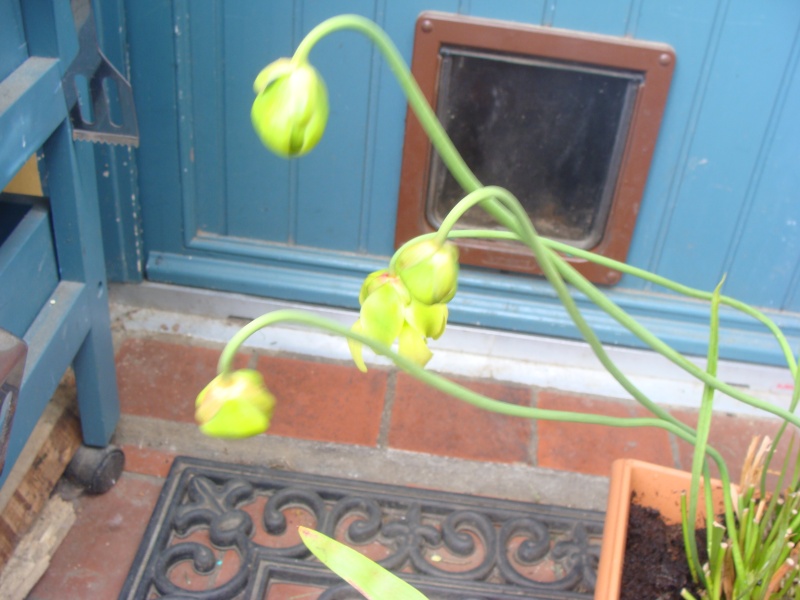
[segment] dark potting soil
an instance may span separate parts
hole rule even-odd
[[[686,588],[694,592],[696,591],[687,562],[684,546],[681,525],[666,525],[658,511],[632,503],[630,509],[630,513],[621,587],[621,600],[679,600],[682,589]],[[705,530],[697,530],[697,537],[701,555],[701,562],[705,562]]]

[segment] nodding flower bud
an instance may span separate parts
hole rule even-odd
[[[281,58],[269,65],[260,72],[254,83],[254,90],[257,95],[251,110],[252,123],[263,144],[276,154],[285,157],[302,156],[314,148],[322,136],[326,125],[329,111],[327,91],[324,82],[318,72],[307,61],[296,64],[289,58]]]
[[[430,238],[409,245],[402,249],[396,259],[395,270],[414,299],[424,304],[429,305],[448,302],[456,295],[459,267],[457,246],[451,242],[440,244]]]
[[[398,353],[411,360],[420,366],[424,366],[432,356],[427,344],[427,338],[437,339],[444,332],[448,312],[445,304],[426,305],[416,300],[411,296],[400,278],[386,270],[382,270],[369,274],[363,283],[359,299],[361,306],[360,317],[353,327],[353,331],[374,339],[388,346],[398,340]],[[352,340],[348,340],[351,353],[358,368],[363,371],[367,369],[362,357],[362,343]]]
[[[235,439],[250,437],[264,432],[268,429],[275,404],[275,397],[267,390],[260,372],[250,369],[242,369],[227,373],[223,373],[214,378],[197,396],[195,410],[195,419],[203,433],[212,437]]]

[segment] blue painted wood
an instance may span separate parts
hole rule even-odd
[[[282,297],[332,302],[325,290],[312,294],[314,274],[338,272],[323,255],[336,263],[377,264],[392,251],[406,103],[386,66],[358,37],[340,33],[322,43],[310,56],[331,87],[331,125],[316,151],[294,162],[276,158],[261,148],[250,127],[251,82],[261,66],[290,53],[305,32],[326,15],[357,10],[382,24],[408,61],[411,57],[414,23],[419,12],[430,9],[506,19],[667,43],[676,48],[678,64],[628,261],[705,289],[712,289],[723,272],[728,272],[727,291],[766,308],[775,308],[793,332],[800,321],[800,274],[795,226],[798,211],[791,191],[800,188],[795,110],[798,96],[797,40],[800,10],[792,0],[780,0],[764,6],[732,0],[691,1],[629,0],[589,3],[572,0],[471,0],[324,2],[219,2],[174,0],[172,9],[127,5],[135,92],[143,115],[143,146],[139,156],[149,278],[239,291],[278,289]],[[552,315],[541,281],[530,296],[500,283],[519,278],[464,269],[470,291],[495,302],[480,305],[488,314],[465,308],[453,312],[454,319],[525,331],[572,336],[576,332],[546,324]],[[676,343],[683,349],[699,349],[700,315],[671,308],[662,291],[626,276],[613,293],[635,295],[639,313],[675,319]],[[242,266],[242,270],[212,270],[206,280],[178,255]],[[247,280],[255,268],[298,269],[297,275],[266,283]],[[631,344],[621,331],[597,318],[606,341]],[[736,342],[722,354],[747,359],[745,342]],[[776,353],[754,349],[750,360],[780,361]],[[749,328],[734,322],[732,337],[751,335]],[[188,41],[172,34],[188,24]],[[764,275],[764,284],[755,284],[755,275]],[[160,267],[168,254],[170,269]]]
[[[22,11],[26,42],[30,56],[40,56],[56,58],[60,58],[59,67],[63,75],[77,54],[78,48],[74,19],[71,9],[71,3],[61,2],[55,2],[51,0],[26,0],[20,3]]]
[[[736,243],[731,245],[727,255],[728,293],[748,298],[756,304],[800,313],[800,205],[797,194],[798,174],[800,170],[800,121],[797,117],[797,108],[800,104],[800,26],[795,32],[790,58],[783,73],[767,127],[745,195],[747,211],[739,223],[739,230],[734,234]]]
[[[235,289],[244,293],[281,299],[356,308],[358,292],[365,274],[383,265],[375,259],[354,260],[343,257],[339,262],[328,252],[327,271],[307,269],[314,261],[313,250],[306,250],[307,256],[293,264],[288,252],[286,262],[279,265],[241,260],[232,260],[167,253],[150,253],[147,270],[158,280],[184,285],[223,290]],[[552,290],[545,282],[525,277],[507,277],[467,271],[461,278],[459,292],[449,306],[451,321],[465,323],[477,322],[484,326],[575,339],[579,337],[571,321]],[[663,340],[689,354],[703,355],[708,338],[709,310],[707,304],[662,296],[655,299],[620,290],[610,293],[610,298]],[[728,358],[781,365],[784,361],[775,341],[767,331],[747,317],[732,311],[723,311],[721,321],[724,331],[721,337]],[[609,343],[644,348],[642,343],[583,298],[577,298],[578,305],[591,326]],[[770,316],[784,329],[794,347],[800,345],[800,327],[796,321],[777,312],[769,312]],[[502,310],[498,310],[498,296],[502,296]]]
[[[585,2],[585,0],[558,0],[553,2],[552,19],[551,25],[557,28],[619,36],[625,35],[629,28],[629,22],[635,14],[635,0],[607,0],[603,2]]]
[[[342,32],[335,38],[324,40],[313,50],[310,58],[326,80],[330,97],[331,111],[326,134],[316,150],[298,162],[296,241],[297,245],[312,246],[320,245],[336,250],[350,250],[358,247],[360,236],[360,216],[364,200],[362,185],[364,177],[366,127],[370,111],[375,109],[370,103],[369,80],[373,47],[363,36],[350,32]],[[307,2],[303,16],[303,31],[308,31],[323,20],[339,13],[339,7],[325,2]],[[348,3],[348,11],[374,19],[374,3],[369,0]]]
[[[17,224],[8,237],[0,238],[0,290],[0,327],[20,338],[22,338],[38,314],[40,308],[48,299],[58,283],[58,272],[49,221],[49,213],[46,203],[41,200],[26,201],[17,197],[2,197],[0,204],[0,222],[13,221]],[[13,213],[24,211],[18,224]]]
[[[22,18],[19,3],[15,0],[0,0],[0,23],[3,23],[3,34],[0,38],[0,80],[4,79],[20,65],[28,56],[25,40]]]
[[[544,13],[546,4],[546,0],[507,0],[503,2],[497,2],[493,0],[467,0],[461,4],[461,12],[468,15],[535,24],[540,24]]]
[[[299,42],[293,32],[293,4],[300,4],[285,0],[258,3],[225,2],[224,32],[225,50],[228,61],[236,61],[237,69],[226,69],[223,89],[225,110],[225,153],[227,221],[231,230],[241,237],[287,243],[293,240],[296,209],[295,203],[297,162],[285,160],[275,156],[269,156],[253,131],[250,118],[250,110],[254,97],[252,90],[253,81],[262,68],[279,57],[291,55],[295,44]]]
[[[64,372],[71,364],[90,328],[90,317],[85,299],[87,292],[85,285],[77,282],[60,282],[24,336],[28,349],[23,379],[11,430],[6,458],[6,467],[0,477],[0,487],[4,483],[12,466],[22,450],[45,407],[52,397]]]
[[[393,244],[396,219],[397,193],[399,188],[403,141],[407,104],[394,77],[381,59],[379,76],[381,81],[377,87],[374,103],[377,113],[373,138],[375,142],[370,149],[372,155],[371,192],[368,200],[371,205],[368,215],[364,246],[369,254],[389,257],[393,252]],[[459,2],[455,0],[440,0],[433,3],[420,0],[402,2],[386,2],[380,23],[400,52],[407,64],[411,63],[416,19],[421,12],[428,10],[455,12],[459,11]]]
[[[137,282],[143,279],[142,236],[140,224],[141,209],[139,202],[137,182],[136,155],[132,147],[103,144],[95,144],[94,149],[98,175],[98,192],[100,203],[104,251],[108,280],[122,282]],[[99,45],[104,54],[115,67],[129,78],[125,16],[123,0],[104,0],[93,4]]]
[[[130,43],[131,80],[137,112],[140,134],[140,145],[137,153],[138,185],[142,206],[142,234],[145,247],[167,249],[175,251],[183,250],[183,239],[181,171],[178,149],[177,87],[175,77],[175,59],[174,28],[171,3],[157,1],[146,9],[140,3],[125,3],[127,34]]]
[[[728,259],[732,246],[737,246],[752,197],[747,195],[759,154],[764,146],[769,123],[800,21],[800,3],[772,3],[759,6],[757,19],[753,19],[750,5],[733,1],[721,17],[721,29],[700,103],[697,125],[691,133],[691,142],[678,185],[675,208],[671,220],[675,226],[667,233],[657,270],[669,277],[677,277],[691,285],[707,285],[712,281],[719,281],[730,266]],[[743,300],[750,300],[749,292],[744,294]]]
[[[688,157],[692,134],[699,118],[702,94],[709,76],[712,61],[709,55],[719,34],[723,1],[700,3],[689,0],[677,0],[668,3],[651,1],[644,3],[637,19],[635,37],[668,43],[676,50],[677,64],[665,112],[629,254],[628,262],[643,269],[656,270],[663,250],[665,236],[670,229],[681,179],[676,175]],[[632,278],[624,278],[620,285],[626,288],[651,290],[650,286]]]
[[[7,77],[0,82],[0,190],[4,188],[15,174],[39,147],[66,115],[66,109],[60,85],[60,73],[57,60],[45,58],[31,57],[24,62]]]
[[[72,364],[75,374],[84,443],[102,446],[108,443],[118,420],[119,410],[108,309],[93,148],[89,144],[73,142],[71,125],[66,117],[66,104],[60,80],[76,46],[74,25],[68,3],[31,0],[22,4],[28,53],[33,54],[0,83],[0,187],[4,186],[9,176],[33,153],[41,150],[39,166],[44,190],[49,199],[52,238],[42,241],[40,250],[46,254],[56,248],[59,281],[49,298],[42,302],[24,336],[29,348],[25,372],[11,434],[2,483],[67,367]],[[13,284],[23,289],[37,286],[38,272],[31,266],[29,274],[16,272]],[[0,21],[0,34],[4,33],[7,23]],[[33,304],[33,296],[26,299]]]
[[[101,201],[101,228],[107,276],[110,281],[130,283],[143,281],[142,234],[140,223],[141,211],[137,184],[136,155],[132,148],[99,144],[94,147],[95,159],[98,171],[98,195]]]
[[[89,331],[73,359],[84,442],[89,445],[104,446],[109,442],[119,418],[119,406],[108,307],[107,289],[100,223],[93,149],[89,142],[72,142],[72,132],[69,123],[65,121],[47,141],[44,146],[45,176],[43,186],[50,200],[54,235],[61,279],[81,282],[88,290],[85,301],[89,317]]]
[[[223,37],[223,2],[213,0],[197,2],[176,2],[176,31],[182,32],[176,36],[177,72],[181,89],[188,91],[178,97],[182,128],[187,132],[187,138],[182,146],[186,191],[196,196],[196,202],[188,203],[185,208],[192,207],[192,213],[185,210],[186,220],[185,240],[187,245],[199,230],[228,234],[225,203],[218,200],[225,197],[225,143],[224,86],[218,85],[223,79],[225,44]],[[186,181],[191,176],[191,183]]]

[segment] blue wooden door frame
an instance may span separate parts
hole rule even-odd
[[[94,150],[90,144],[73,141],[61,79],[77,50],[77,40],[69,2],[54,0],[2,0],[2,11],[11,17],[0,23],[1,34],[21,38],[23,51],[0,84],[0,190],[4,187],[27,160],[37,152],[44,193],[48,197],[54,248],[58,266],[58,282],[23,334],[29,350],[6,458],[6,467],[0,482],[4,481],[67,368],[72,365],[75,375],[83,439],[90,446],[105,446],[110,441],[119,417],[119,405],[111,333],[96,181]],[[29,249],[3,245],[0,250],[6,257]],[[17,274],[14,281],[3,280],[3,286],[26,286],[26,279]],[[12,330],[20,326],[12,319],[0,326]]]

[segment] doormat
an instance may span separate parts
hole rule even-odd
[[[297,525],[310,526],[352,546],[403,577],[432,600],[478,600],[592,598],[604,516],[596,512],[327,477],[178,457],[173,464],[119,598],[127,600],[178,599],[233,600],[265,600],[295,598],[323,600],[362,600],[362,596],[313,558],[299,540]]]

